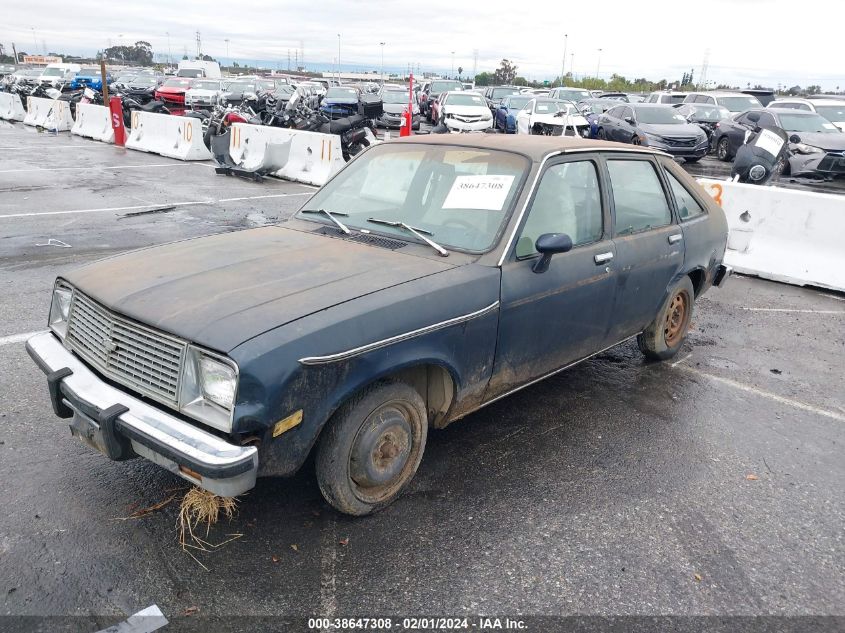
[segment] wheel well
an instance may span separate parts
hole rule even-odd
[[[695,269],[688,274],[693,286],[696,298],[698,296],[703,286],[706,277],[704,271],[699,269]]]
[[[430,364],[425,364],[402,369],[383,378],[396,380],[406,383],[417,391],[426,403],[428,413],[429,423],[436,428],[442,426],[454,398],[455,392],[455,383],[449,371],[440,365]]]

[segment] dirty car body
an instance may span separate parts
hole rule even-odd
[[[676,288],[684,288],[689,302],[730,273],[722,264],[727,235],[724,213],[666,154],[618,144],[560,137],[421,136],[380,144],[356,157],[284,224],[168,244],[105,259],[60,276],[56,283],[48,330],[28,340],[27,350],[46,375],[55,414],[70,419],[73,433],[115,460],[141,456],[216,494],[238,495],[254,485],[257,476],[288,476],[296,472],[316,445],[319,487],[336,508],[362,515],[391,501],[412,475],[425,441],[424,428],[442,428],[493,401],[658,325]],[[364,424],[345,437],[346,425],[364,405],[379,410],[380,436],[367,435]],[[398,394],[385,410],[374,396],[385,391]],[[344,497],[338,486],[358,490],[361,499]],[[647,216],[660,207],[663,223]],[[349,439],[349,454],[337,451]]]

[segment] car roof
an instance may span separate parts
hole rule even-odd
[[[757,108],[749,111],[757,111],[761,112],[765,111],[778,113],[779,114],[795,114],[799,116],[819,116],[817,113],[810,111],[797,110],[790,108],[767,107],[762,109]]]
[[[619,105],[631,107],[638,109],[651,109],[660,108],[665,109],[667,108],[672,109],[676,109],[672,106],[667,104],[655,103],[646,103],[642,102],[632,103],[627,103],[619,101]]]
[[[754,96],[756,95],[744,93],[739,91],[727,91],[723,90],[721,91],[703,91],[687,93],[691,95],[705,95],[717,97],[718,96]]]
[[[541,162],[547,155],[555,153],[574,153],[591,151],[608,152],[647,153],[657,155],[666,155],[665,153],[644,147],[606,141],[560,136],[510,135],[478,133],[470,134],[441,134],[417,135],[389,141],[387,143],[402,143],[444,145],[516,152],[526,156],[535,162]]]

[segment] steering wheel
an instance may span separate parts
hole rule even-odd
[[[444,221],[443,224],[444,227],[451,225],[471,231],[475,231],[476,227],[469,222],[463,219],[457,218],[451,218]]]

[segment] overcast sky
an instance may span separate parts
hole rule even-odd
[[[42,0],[35,3],[4,1],[0,40],[8,48],[13,41],[19,50],[43,49],[89,54],[110,44],[148,40],[157,54],[168,53],[168,36],[173,56],[196,52],[194,31],[201,31],[204,53],[225,58],[227,37],[230,59],[273,60],[286,69],[288,52],[303,48],[306,63],[332,64],[338,55],[338,32],[344,68],[378,69],[381,62],[380,42],[384,42],[385,67],[398,70],[412,64],[428,71],[450,72],[454,50],[454,67],[463,66],[465,74],[473,70],[474,49],[478,51],[478,72],[494,70],[503,56],[516,61],[521,75],[539,80],[559,76],[567,33],[566,69],[579,75],[599,73],[605,79],[615,72],[630,77],[675,80],[692,68],[698,80],[705,54],[709,50],[708,79],[737,85],[818,84],[825,89],[845,88],[845,64],[842,53],[844,5],[830,0],[803,2],[775,0],[709,0],[705,2],[605,0],[583,2],[490,0],[440,0],[380,2],[369,0],[302,0],[230,2],[183,0],[146,0],[142,2],[104,2],[100,0]]]

